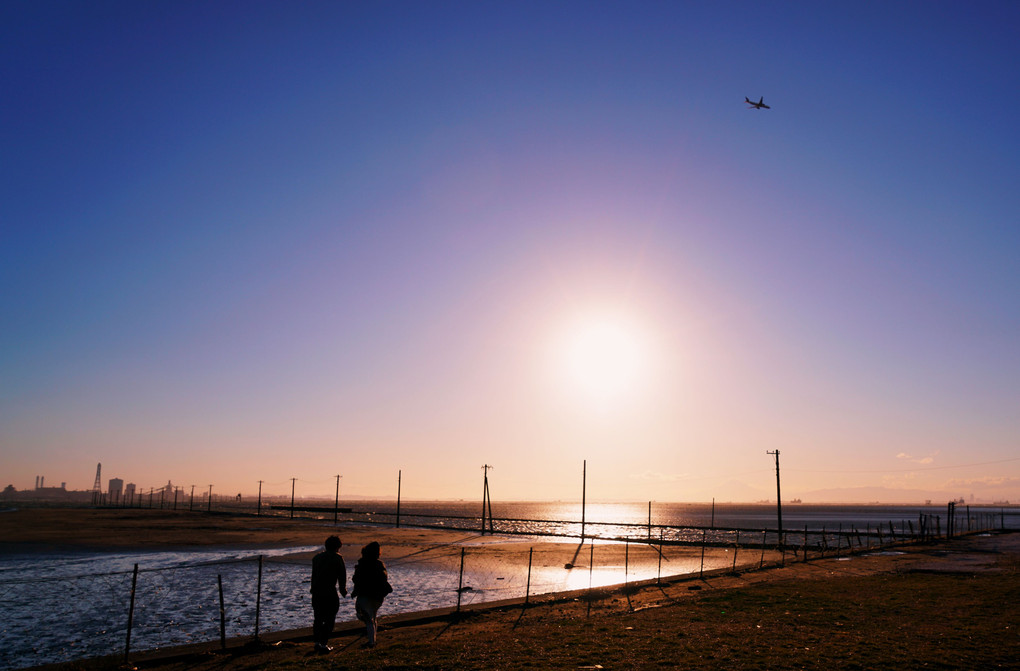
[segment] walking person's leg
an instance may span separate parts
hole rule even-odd
[[[377,614],[382,602],[380,601],[358,596],[356,603],[356,611],[359,619],[366,624],[366,635],[369,647],[374,647],[376,643],[377,631]]]
[[[337,614],[339,610],[339,599],[331,601],[328,607],[323,624],[323,647],[329,652],[329,639],[332,634],[335,627],[335,622]]]
[[[313,595],[312,599],[313,613],[313,639],[316,649],[320,648],[324,641],[323,631],[324,627],[324,615],[321,600]]]
[[[313,610],[314,614],[313,629],[313,639],[317,650],[329,652],[328,642],[334,628],[336,615],[339,609],[339,600],[313,596]]]
[[[366,635],[370,646],[374,646],[376,644],[377,622],[376,617],[371,616],[366,623]]]

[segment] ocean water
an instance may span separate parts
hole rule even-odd
[[[766,529],[776,532],[779,510],[775,504],[603,503],[557,502],[494,502],[491,507],[493,530],[499,533],[572,537],[586,536],[621,539],[656,539],[661,533],[667,541],[700,542],[706,529],[715,531],[709,538],[722,542],[733,541],[735,532],[758,533]],[[863,534],[881,526],[885,534],[892,523],[895,535],[919,533],[921,522],[945,530],[949,522],[948,506],[783,504],[782,510],[783,530],[817,532],[855,529]],[[473,530],[481,530],[482,502],[457,501],[453,502],[402,502],[398,518],[402,525],[420,525]],[[955,507],[955,527],[959,532],[989,527],[1020,528],[1020,509],[960,504]],[[396,525],[398,516],[396,501],[359,501],[343,504],[353,510],[339,515],[340,520]],[[320,513],[311,516],[332,520],[332,514]],[[290,514],[285,510],[274,510],[274,514]]]
[[[219,585],[222,589],[226,637],[254,637],[257,601],[260,634],[310,626],[311,611],[309,590],[310,561],[290,557],[291,553],[315,551],[317,546],[243,552],[145,552],[0,555],[0,670],[124,652],[131,613],[131,651],[150,650],[220,638]],[[601,559],[600,548],[587,545],[575,571],[538,560],[529,574],[527,552],[495,559],[481,548],[466,546],[463,575],[445,565],[412,557],[385,557],[394,591],[386,600],[381,614],[405,613],[519,597],[654,578],[658,573],[646,560],[641,568],[635,563],[627,567]],[[354,621],[353,600],[343,600],[337,621]],[[667,568],[673,574],[698,570],[694,563],[673,561]],[[258,586],[259,554],[263,555],[261,595]],[[355,556],[347,557],[348,576],[353,574]],[[501,537],[489,537],[485,544],[499,543]],[[133,607],[131,603],[132,582],[136,583]],[[135,582],[134,566],[140,567]]]

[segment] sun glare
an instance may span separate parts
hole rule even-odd
[[[649,347],[644,333],[634,322],[620,315],[608,313],[577,318],[563,332],[557,355],[565,393],[576,397],[587,404],[593,404],[600,409],[612,409],[635,397],[646,379],[648,370]]]

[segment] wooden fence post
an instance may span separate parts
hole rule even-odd
[[[226,649],[225,618],[225,610],[223,589],[222,582],[222,575],[218,574],[219,605],[220,623],[220,631],[221,649]]]
[[[656,585],[661,584],[661,571],[663,551],[663,541],[664,529],[660,528],[659,547],[658,565],[657,574],[657,580]]]
[[[530,586],[532,569],[533,551],[533,546],[529,550],[529,558],[526,591],[525,605],[527,605],[529,601],[530,595]]]
[[[734,552],[732,566],[732,572],[736,573],[736,565],[737,557],[739,546],[739,528],[736,532],[734,547]]]
[[[461,556],[458,587],[457,594],[457,603],[456,612],[460,613],[461,607],[461,597],[463,590],[463,578],[464,564],[465,548],[461,548]]]
[[[260,612],[261,604],[261,598],[263,571],[264,556],[259,554],[258,561],[258,568],[257,589],[256,602],[255,625],[254,638],[257,642],[259,639]]]
[[[705,550],[707,538],[707,529],[703,529],[703,539],[701,551],[701,565],[699,578],[703,580],[704,564]]]
[[[629,538],[625,542],[625,579],[624,584],[626,588],[628,583],[629,573]]]
[[[130,601],[127,628],[124,662],[127,664],[130,650],[130,644],[133,621],[133,615],[135,603],[137,579],[139,570],[138,564],[134,564],[130,596]]]

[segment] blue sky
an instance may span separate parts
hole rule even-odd
[[[254,491],[258,480],[327,493],[337,472],[352,495],[387,495],[402,468],[407,496],[474,497],[481,464],[496,464],[496,498],[562,499],[585,458],[596,498],[666,500],[767,498],[771,491],[769,450],[782,449],[789,496],[836,488],[875,487],[996,500],[1020,498],[1020,383],[1018,269],[1020,49],[1014,36],[1020,10],[1012,3],[365,3],[9,2],[0,7],[2,177],[0,203],[0,478],[27,489],[39,473],[74,488],[90,488],[95,465],[140,487],[213,482],[225,490]],[[615,323],[641,359],[625,380],[611,345],[576,380],[562,369],[592,324]],[[764,97],[772,110],[746,110],[743,97]]]

